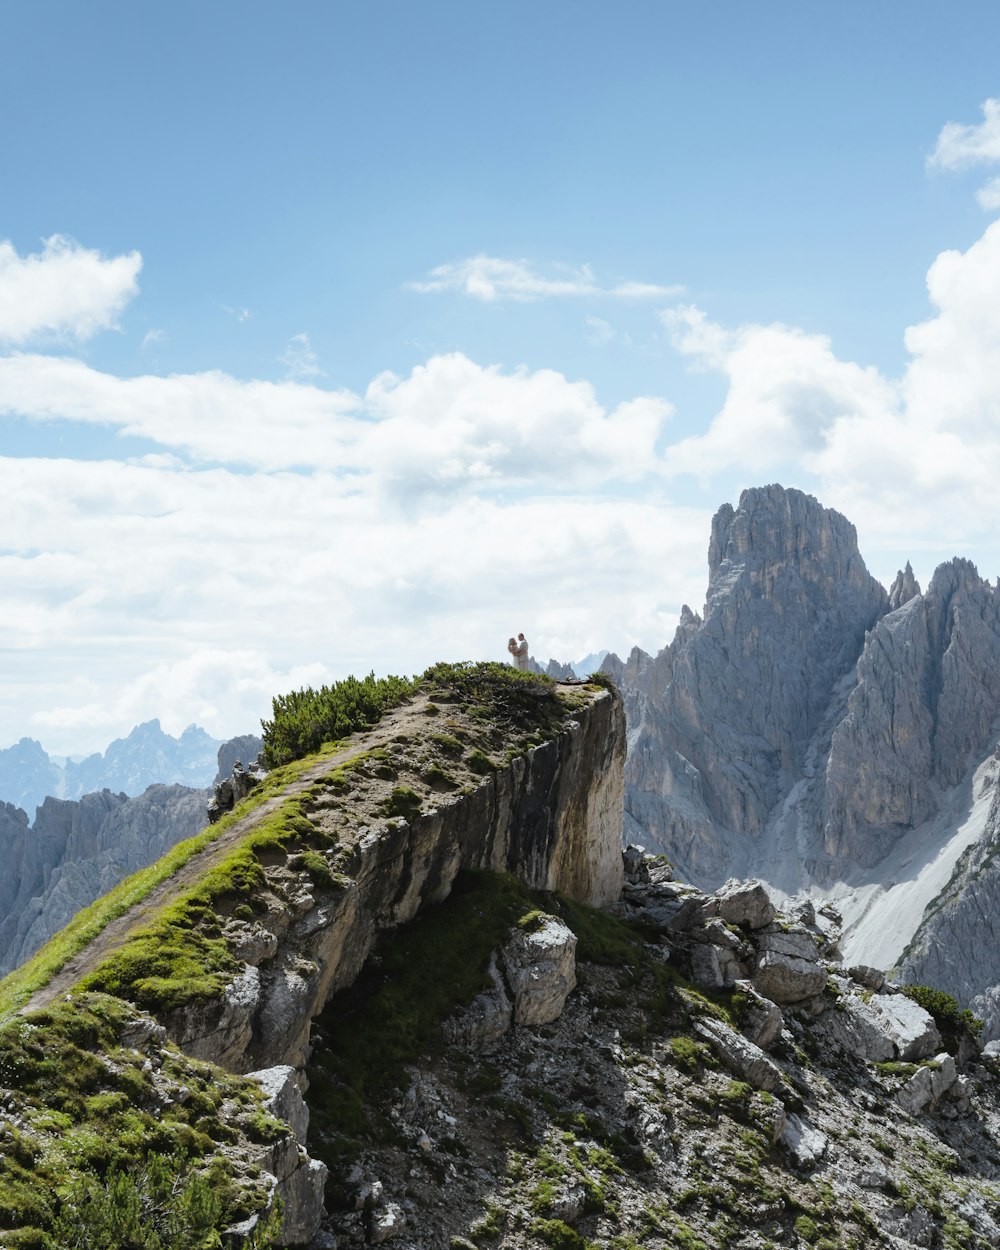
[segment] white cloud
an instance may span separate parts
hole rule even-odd
[[[0,341],[20,346],[45,333],[85,340],[101,330],[114,326],[119,314],[138,291],[137,277],[143,261],[138,251],[106,259],[98,251],[84,248],[59,234],[45,240],[42,252],[20,257],[10,241],[0,241]]]
[[[426,293],[457,291],[486,302],[507,299],[520,302],[531,302],[547,298],[609,297],[633,300],[667,298],[675,295],[683,288],[625,281],[608,287],[600,285],[588,265],[575,269],[563,267],[548,277],[537,272],[527,260],[509,260],[481,255],[436,266],[426,280],[406,283],[408,289]]]
[[[108,426],[190,456],[197,462],[213,461],[277,471],[293,468],[339,470],[346,473],[343,490],[359,479],[410,496],[427,492],[522,487],[529,483],[559,483],[570,489],[614,479],[634,480],[657,468],[655,445],[671,407],[662,400],[644,397],[606,412],[588,382],[571,382],[554,370],[504,372],[497,367],[482,367],[460,354],[434,357],[402,379],[386,372],[371,383],[364,397],[297,382],[243,382],[220,372],[123,379],[95,370],[80,360],[18,353],[0,360],[0,412],[39,421],[58,419]]]
[[[143,351],[165,340],[166,336],[165,332],[160,329],[152,328],[145,333],[140,344],[140,350]]]
[[[280,361],[286,366],[288,378],[297,381],[302,381],[322,376],[323,370],[319,367],[317,357],[307,332],[301,332],[290,337]]]
[[[927,285],[934,316],[906,331],[905,341],[910,357],[902,377],[891,380],[872,368],[838,358],[827,338],[782,325],[747,325],[725,330],[696,309],[671,310],[662,317],[676,347],[701,366],[723,373],[729,383],[725,400],[702,434],[676,442],[665,454],[666,475],[691,474],[706,484],[728,469],[737,469],[752,481],[776,477],[794,481],[808,474],[822,498],[848,515],[872,542],[967,551],[970,543],[995,543],[999,536],[994,487],[1000,474],[1000,315],[994,292],[1000,287],[1000,222],[995,222],[967,252],[947,251],[928,270]]]
[[[945,125],[940,132],[934,152],[928,157],[927,165],[956,171],[978,165],[1000,163],[1000,99],[990,97],[981,105],[984,119],[979,125],[963,125],[952,122]],[[977,201],[984,210],[990,211],[1000,208],[1000,178],[994,178],[977,192]]]
[[[987,211],[1000,208],[1000,177],[989,180],[976,194],[977,200],[982,208]]]
[[[990,97],[981,105],[984,121],[976,125],[964,125],[950,121],[941,130],[934,151],[928,158],[928,165],[949,169],[962,169],[976,164],[1000,162],[1000,99]]]
[[[252,729],[276,692],[354,672],[416,672],[440,658],[501,657],[512,628],[526,630],[536,655],[579,659],[599,641],[626,651],[637,639],[653,649],[670,635],[679,602],[702,594],[707,512],[590,494],[493,501],[458,495],[433,512],[402,515],[372,495],[344,496],[328,473],[281,474],[186,468],[171,464],[9,459],[0,461],[7,488],[0,497],[0,533],[17,538],[17,549],[1,556],[0,638],[19,653],[5,688],[0,741],[12,741],[30,728],[53,752],[96,749],[137,722],[158,715],[173,732],[195,719],[220,736]],[[609,629],[608,600],[618,604]]]
[[[241,324],[249,320],[253,315],[251,310],[246,307],[235,307],[225,304],[219,306],[228,314],[232,316]]]

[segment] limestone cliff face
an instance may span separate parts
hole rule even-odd
[[[0,848],[7,871],[0,875],[0,976],[17,967],[78,912],[131,873],[151,863],[179,841],[193,835],[203,826],[206,792],[177,785],[154,785],[135,798],[105,790],[75,800],[45,799],[30,827],[26,813],[9,805],[0,806]]]
[[[461,797],[439,796],[435,806],[410,819],[382,820],[362,829],[337,864],[340,875],[336,886],[319,888],[306,873],[280,864],[268,870],[268,886],[256,900],[263,913],[251,923],[230,919],[224,932],[244,966],[220,1001],[181,1010],[164,1021],[172,1038],[189,1054],[241,1072],[282,1063],[300,1067],[307,1053],[311,1020],[334,992],[352,983],[369,954],[378,931],[410,921],[423,907],[444,900],[461,868],[512,872],[532,888],[562,892],[578,900],[601,906],[617,898],[622,886],[621,835],[624,787],[625,729],[621,702],[611,690],[591,693],[556,737],[517,756]],[[314,820],[323,820],[324,796],[314,798]]]
[[[984,1040],[1000,1039],[1000,970],[997,957],[1000,943],[1000,789],[995,789],[982,838],[964,855],[946,888],[928,910],[898,966],[899,977],[908,984],[927,984],[944,987],[985,1022]]]
[[[849,698],[846,712],[833,733],[826,769],[825,849],[830,855],[866,866],[877,864],[901,833],[934,815],[942,791],[958,784],[971,763],[979,760],[988,749],[1000,706],[1000,596],[967,560],[955,559],[937,569],[926,594],[914,593],[878,623],[857,661],[857,683]]]
[[[744,492],[736,509],[724,504],[713,521],[709,550],[709,582],[704,620],[686,608],[673,643],[652,660],[635,651],[625,666],[610,656],[603,667],[623,684],[630,724],[627,812],[653,843],[673,854],[697,879],[719,881],[727,874],[728,851],[717,831],[753,838],[761,833],[775,804],[802,775],[808,746],[828,706],[835,684],[851,671],[869,630],[887,609],[887,593],[869,574],[858,552],[855,529],[846,519],[799,491],[773,485]]]

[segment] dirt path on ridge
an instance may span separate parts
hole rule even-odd
[[[149,924],[162,907],[196,884],[203,875],[223,859],[246,836],[289,799],[299,794],[338,766],[375,747],[385,744],[415,724],[426,727],[427,719],[423,712],[429,700],[427,694],[419,694],[385,715],[379,723],[348,738],[341,747],[231,826],[169,877],[153,888],[147,895],[110,923],[89,943],[75,955],[18,1010],[23,1013],[45,1007],[75,987],[78,982],[124,944],[135,931]]]

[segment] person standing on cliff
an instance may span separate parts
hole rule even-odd
[[[529,647],[523,632],[518,634],[517,643],[512,638],[507,646],[512,655],[515,664],[519,671],[528,671],[529,667]]]

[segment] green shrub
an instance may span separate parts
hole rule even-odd
[[[950,1051],[956,1050],[963,1034],[977,1039],[984,1027],[984,1021],[976,1016],[968,1009],[961,1009],[956,999],[950,994],[926,985],[909,985],[903,987],[903,993],[922,1007],[932,1016],[941,1034],[944,1045]]]
[[[399,786],[394,788],[384,805],[386,813],[391,816],[398,816],[409,819],[420,812],[422,804],[420,796],[411,788],[407,786]]]
[[[373,672],[360,681],[352,676],[316,690],[309,687],[272,699],[273,720],[262,722],[265,763],[271,768],[319,750],[325,742],[337,740],[377,723],[389,709],[396,706],[413,693],[416,684],[408,678],[393,676],[378,679]]]

